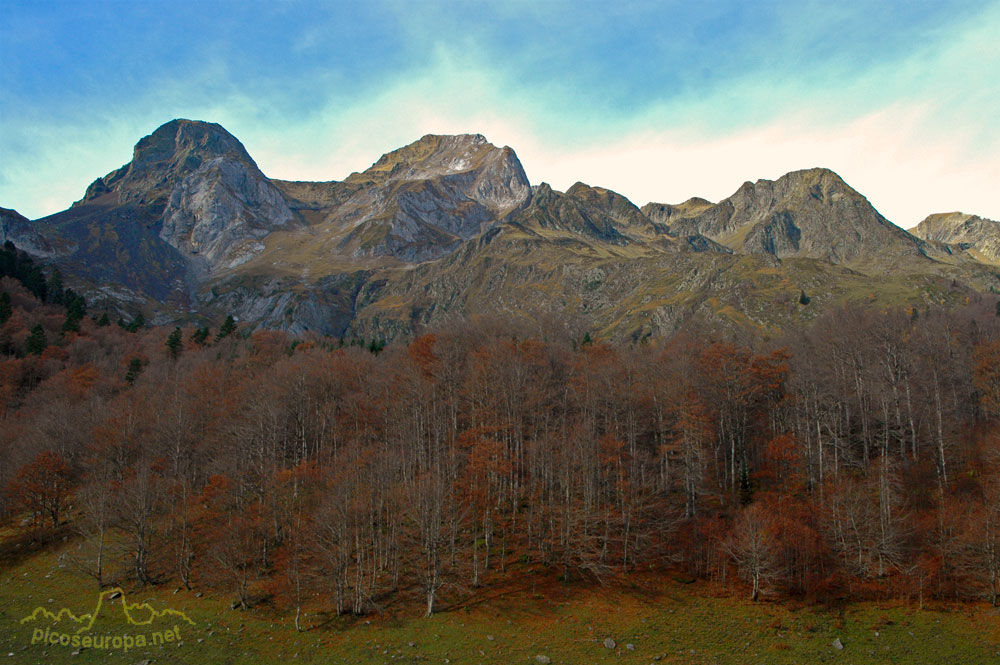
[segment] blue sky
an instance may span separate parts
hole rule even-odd
[[[128,161],[135,141],[169,119],[183,117],[219,122],[241,139],[267,175],[290,179],[340,179],[373,163],[379,155],[430,133],[477,132],[516,150],[531,180],[566,189],[577,180],[618,190],[640,205],[652,200],[672,203],[697,195],[716,200],[729,195],[745,180],[775,177],[794,169],[825,165],[837,171],[892,220],[908,228],[933,211],[959,210],[1000,218],[1000,1],[788,2],[429,2],[151,2],[147,0],[62,2],[3,0],[0,27],[0,204],[34,218],[63,209],[81,195],[89,182]]]

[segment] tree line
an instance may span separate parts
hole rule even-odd
[[[595,581],[651,567],[715,581],[756,598],[766,595],[985,599],[997,604],[1000,585],[1000,324],[992,296],[958,310],[842,308],[775,342],[740,342],[705,330],[643,344],[617,346],[492,318],[454,323],[387,346],[345,344],[342,340],[239,329],[231,319],[214,335],[206,328],[104,326],[85,316],[75,330],[62,330],[65,308],[42,303],[9,278],[2,282],[13,309],[0,328],[0,480],[5,518],[38,537],[72,530],[71,561],[98,583],[175,584],[230,594],[245,608],[264,596],[296,613],[319,604],[337,613],[372,613],[397,598],[419,596],[426,611],[539,568],[567,580]],[[36,354],[23,349],[34,325],[60,340]]]

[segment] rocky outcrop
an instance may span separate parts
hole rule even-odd
[[[593,187],[577,182],[567,190],[566,195],[575,199],[594,217],[600,217],[605,220],[604,225],[611,224],[620,232],[627,234],[631,233],[641,236],[657,232],[651,221],[638,207],[625,197],[611,190],[600,187]]]
[[[609,190],[598,190],[578,182],[565,193],[554,190],[545,182],[533,189],[531,197],[526,207],[509,218],[510,222],[529,230],[550,231],[559,231],[614,245],[627,245],[632,241],[627,234],[628,228],[649,227],[650,223],[635,206],[622,197]]]
[[[668,227],[674,222],[697,216],[716,204],[699,197],[693,197],[680,204],[649,203],[642,207],[641,211],[654,223]]]
[[[18,248],[38,257],[49,258],[56,256],[58,252],[51,241],[39,233],[29,220],[13,209],[0,207],[0,246],[8,241],[15,244]]]
[[[954,250],[970,253],[977,260],[995,264],[1000,263],[1000,222],[973,215],[956,212],[932,214],[911,230],[912,234],[927,241],[941,243],[952,246]]]
[[[700,233],[729,247],[738,253],[769,254],[779,257],[805,257],[821,259],[836,263],[877,260],[882,257],[924,259],[926,255],[924,244],[880,215],[866,199],[830,170],[817,168],[789,173],[775,181],[765,180],[744,183],[733,195],[714,205],[702,199],[692,199],[681,205],[649,204],[645,209],[653,220],[668,224],[671,233],[677,235]]]
[[[265,178],[255,165],[219,156],[202,163],[195,171],[183,178],[172,191],[162,217],[161,238],[180,250],[203,256],[211,266],[236,267],[262,248],[259,241],[275,230],[287,227],[293,222],[293,215],[278,189]]]
[[[326,212],[327,219],[337,219],[346,230],[339,250],[354,256],[392,256],[408,262],[417,262],[438,258],[452,252],[461,241],[481,233],[524,204],[530,193],[530,187],[520,163],[510,147],[496,148],[480,135],[437,136],[429,135],[410,145],[385,155],[366,171],[350,175],[343,184],[357,188],[347,200]]]
[[[274,230],[288,226],[293,220],[293,215],[280,192],[264,175],[239,141],[218,124],[186,120],[174,120],[163,125],[136,144],[131,162],[91,184],[83,198],[73,206],[98,203],[135,206],[161,222],[160,238],[182,252],[202,257],[198,263],[212,270],[236,266],[263,247],[256,242]]]
[[[92,183],[83,198],[74,205],[80,205],[114,193],[117,204],[165,205],[174,189],[185,177],[198,169],[205,161],[220,157],[248,164],[254,163],[241,143],[220,125],[206,122],[177,119],[166,123],[138,142],[134,148],[132,161]]]

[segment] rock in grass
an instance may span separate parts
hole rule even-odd
[[[609,637],[604,640],[604,646],[608,649],[615,649],[617,645],[614,639]]]
[[[833,641],[832,645],[835,649],[839,650],[843,650],[844,646],[842,642],[839,637]]]
[[[547,665],[551,664],[552,660],[548,656],[539,654],[535,656],[535,661],[542,665]]]

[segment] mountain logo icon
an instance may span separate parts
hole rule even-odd
[[[103,610],[107,616],[107,608],[112,605],[114,600],[120,599],[122,613],[128,625],[139,627],[151,626],[156,619],[166,619],[179,620],[191,625],[196,625],[183,611],[171,609],[158,610],[147,602],[129,603],[123,589],[117,587],[100,592],[95,607],[89,612],[77,615],[70,609],[65,607],[53,612],[41,606],[36,607],[33,612],[20,620],[20,624],[24,625],[34,622],[50,621],[54,624],[69,624],[75,628],[74,635],[89,632]]]

